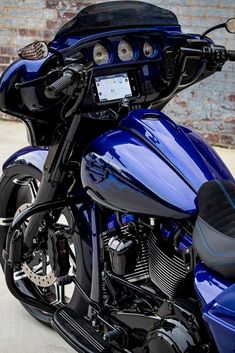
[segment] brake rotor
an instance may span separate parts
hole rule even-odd
[[[43,261],[43,256],[47,256],[41,251],[39,252],[35,253],[33,260],[29,263],[24,262],[22,265],[22,270],[26,276],[27,278],[28,276],[29,280],[38,286],[43,287],[48,287],[54,284],[57,280],[57,278],[52,269],[49,273],[45,275],[41,275],[36,272],[42,267]],[[16,216],[22,212],[22,211],[31,206],[32,205],[28,203],[21,206],[20,206],[15,215]],[[36,266],[35,262],[39,262]],[[25,226],[26,228],[26,223]]]
[[[30,281],[39,286],[44,287],[48,287],[52,285],[56,282],[57,278],[52,270],[48,275],[39,275],[33,271],[35,271],[34,267],[32,270],[29,266],[25,261],[22,266],[22,269],[25,274],[30,280]]]

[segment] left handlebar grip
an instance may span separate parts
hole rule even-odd
[[[55,98],[60,95],[61,92],[70,86],[75,82],[75,73],[70,70],[68,70],[63,73],[63,76],[56,81],[50,85],[46,87],[45,92],[47,97],[50,98]]]
[[[231,61],[235,61],[235,50],[228,50],[227,54],[228,52],[228,60]]]

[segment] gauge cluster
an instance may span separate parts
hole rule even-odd
[[[118,41],[113,43],[106,41],[100,41],[94,44],[93,49],[93,60],[96,65],[99,66],[120,62],[118,63],[128,63],[158,58],[159,54],[159,47],[155,44],[148,40],[134,40],[123,38]]]
[[[107,106],[111,106],[114,111],[118,110],[122,99],[127,99],[130,106],[140,107],[145,103],[147,107],[159,94],[159,83],[156,79],[158,76],[158,69],[164,55],[163,51],[165,46],[164,40],[161,35],[157,33],[142,35],[136,33],[133,35],[122,35],[107,36],[103,34],[83,44],[80,48],[81,51],[86,58],[94,63],[93,74],[89,91],[83,104],[91,112],[103,115],[100,112],[107,110]]]

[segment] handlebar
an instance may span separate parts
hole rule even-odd
[[[198,58],[207,59],[211,61],[220,61],[224,62],[228,60],[229,61],[235,61],[235,50],[226,50],[226,48],[222,46],[213,45],[211,46],[205,46],[201,49],[197,49],[186,47],[187,48],[181,47],[180,49],[181,53],[185,55],[185,56]]]
[[[60,95],[65,89],[74,84],[75,80],[75,74],[70,70],[66,70],[68,71],[64,71],[63,76],[56,81],[50,85],[46,87],[45,92],[48,98],[54,98]]]
[[[86,76],[86,71],[83,65],[81,64],[72,64],[65,67],[62,71],[62,77],[61,77],[57,80],[45,88],[45,93],[48,98],[55,98],[59,96],[65,90],[74,85],[78,86],[80,84],[79,83],[83,82]]]
[[[195,77],[188,85],[195,83],[201,76],[206,67],[210,70],[215,71],[220,71],[227,60],[235,61],[235,51],[227,51],[225,47],[216,45],[205,45],[205,42],[197,42],[197,48],[188,46],[182,47],[177,48],[179,61],[178,67],[176,69],[170,83],[165,91],[162,91],[162,94],[158,98],[158,103],[168,100],[175,94],[177,90],[180,86],[185,72],[186,63],[188,59],[197,59],[201,60],[202,64],[199,69]],[[201,46],[198,49],[198,44]]]
[[[228,60],[231,61],[235,61],[235,50],[228,50]]]

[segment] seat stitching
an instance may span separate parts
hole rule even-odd
[[[223,184],[218,180],[216,180],[216,182],[219,186],[229,202],[233,209],[235,210],[235,204],[233,200],[231,198]]]

